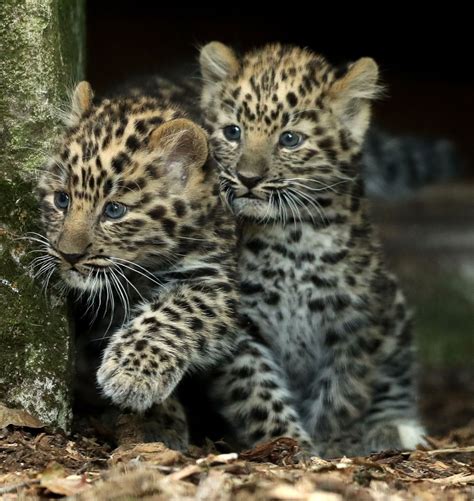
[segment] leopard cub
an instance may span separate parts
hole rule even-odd
[[[313,451],[329,456],[368,453],[388,448],[412,448],[423,441],[424,430],[418,418],[411,316],[397,282],[385,266],[376,235],[371,227],[362,181],[363,144],[370,122],[371,102],[379,95],[378,66],[371,58],[364,58],[344,67],[334,67],[318,54],[294,46],[269,45],[241,56],[225,45],[214,41],[202,48],[200,59],[203,78],[202,105],[204,120],[210,134],[211,153],[220,171],[222,194],[241,224],[239,269],[242,294],[240,311],[246,319],[239,336],[251,338],[214,381],[214,394],[226,419],[236,424],[240,440],[248,445],[279,435],[289,435],[305,441]]]
[[[57,270],[63,284],[73,296],[85,298],[86,309],[99,319],[94,321],[95,339],[106,339],[106,346],[99,362],[97,381],[103,394],[119,408],[131,410],[143,416],[145,434],[149,440],[161,440],[172,446],[185,448],[187,437],[186,417],[179,402],[173,397],[175,388],[187,372],[211,367],[232,349],[237,296],[235,281],[235,227],[219,199],[217,179],[207,164],[208,150],[206,132],[186,117],[186,113],[168,100],[143,96],[121,97],[95,102],[89,83],[82,82],[75,88],[68,128],[59,143],[57,153],[46,167],[39,182],[39,195],[45,235],[42,239],[44,254],[35,261],[40,275],[48,276]]]

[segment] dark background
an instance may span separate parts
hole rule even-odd
[[[322,11],[316,4],[284,3],[263,10],[243,6],[239,9],[183,8],[179,9],[161,8],[162,2],[114,2],[89,0],[87,6],[87,77],[97,91],[101,92],[130,76],[162,72],[183,61],[196,61],[200,45],[215,39],[231,45],[242,52],[265,43],[275,41],[309,47],[327,57],[330,62],[338,63],[369,55],[379,63],[383,80],[387,86],[387,97],[376,106],[376,121],[395,132],[413,132],[425,135],[446,137],[455,141],[468,161],[467,174],[473,174],[474,144],[471,137],[474,112],[474,67],[472,55],[472,29],[468,24],[470,15],[461,11],[454,15],[430,5],[429,14],[417,13],[413,7],[385,4],[386,12],[373,9],[366,13],[359,9],[353,14],[341,3],[338,11]]]
[[[332,63],[346,62],[365,56],[373,57],[380,65],[383,82],[387,85],[387,97],[375,106],[375,120],[389,131],[452,139],[466,161],[464,178],[422,190],[408,199],[374,203],[373,215],[379,230],[389,264],[399,277],[415,311],[417,341],[420,352],[423,414],[430,430],[436,433],[465,424],[474,418],[474,223],[474,142],[472,138],[474,111],[474,64],[472,54],[472,29],[469,25],[471,14],[459,11],[454,14],[430,5],[429,12],[415,12],[414,6],[386,3],[367,12],[349,12],[344,4],[338,4],[338,11],[321,11],[321,5],[297,3],[275,4],[263,10],[241,5],[239,9],[164,9],[156,2],[114,2],[89,0],[87,6],[87,77],[98,94],[133,76],[165,72],[178,64],[196,61],[199,47],[209,41],[219,40],[242,52],[265,43],[276,41],[308,47],[324,55]]]

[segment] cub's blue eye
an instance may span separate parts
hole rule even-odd
[[[225,127],[224,126],[223,132],[226,139],[230,141],[239,141],[241,138],[241,128],[236,125],[230,125]]]
[[[288,131],[286,131],[281,134],[279,139],[279,143],[282,147],[289,148],[294,148],[298,146],[303,140],[302,136],[294,132]]]
[[[57,208],[62,209],[60,210],[65,210],[68,208],[70,201],[69,195],[67,193],[63,192],[56,192],[54,195],[54,202]]]
[[[115,202],[111,202],[107,203],[104,209],[104,215],[109,218],[112,219],[118,219],[124,216],[127,210],[126,206],[122,204]]]

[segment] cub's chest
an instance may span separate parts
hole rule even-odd
[[[267,231],[249,238],[243,242],[240,263],[242,290],[242,309],[258,325],[261,336],[284,358],[292,359],[310,355],[311,359],[320,352],[325,330],[329,328],[335,318],[335,313],[331,303],[334,298],[347,296],[347,292],[343,292],[340,277],[343,273],[344,263],[337,266],[328,266],[325,262],[328,256],[340,251],[342,239],[340,234],[331,231],[319,232],[310,226],[300,225],[297,229],[291,228]]]

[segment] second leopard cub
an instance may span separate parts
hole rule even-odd
[[[229,47],[213,41],[201,50],[201,68],[205,83],[202,94],[202,108],[210,136],[212,154],[220,171],[222,193],[242,225],[240,264],[242,295],[241,311],[247,320],[244,330],[252,339],[229,364],[221,367],[219,378],[214,381],[214,393],[229,421],[237,423],[241,440],[248,445],[280,434],[314,441],[314,450],[325,455],[362,454],[386,448],[413,447],[422,440],[423,430],[417,417],[411,318],[395,278],[387,271],[368,217],[361,179],[361,149],[370,118],[370,103],[379,93],[377,64],[367,57],[343,68],[334,68],[323,57],[298,47],[270,45],[239,58]]]
[[[42,238],[45,253],[37,261],[40,274],[50,275],[56,270],[74,297],[86,298],[86,309],[101,317],[95,321],[95,341],[107,340],[97,375],[97,381],[103,393],[118,407],[145,414],[143,423],[147,440],[161,440],[174,447],[186,448],[186,416],[178,401],[173,398],[174,391],[184,374],[192,370],[209,368],[231,350],[234,342],[234,323],[237,298],[234,223],[220,201],[216,176],[208,167],[207,136],[201,128],[187,118],[183,110],[166,100],[142,96],[105,99],[95,104],[89,84],[82,82],[75,89],[69,127],[59,143],[57,153],[47,166],[39,184],[42,219],[46,236]],[[92,388],[96,383],[93,363],[81,371],[89,373]]]

